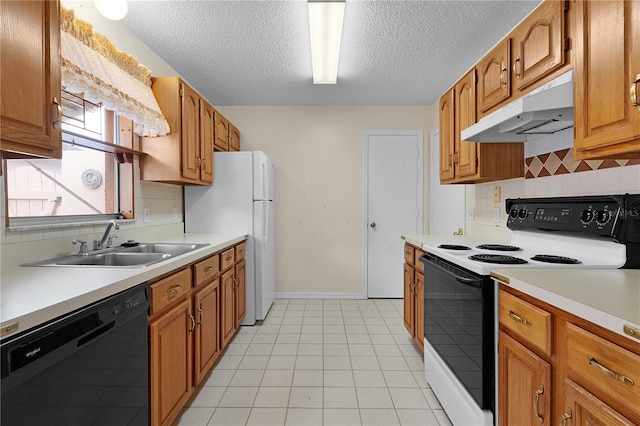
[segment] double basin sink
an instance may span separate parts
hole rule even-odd
[[[85,255],[78,254],[54,258],[33,262],[23,264],[22,266],[81,266],[104,267],[119,267],[124,268],[145,267],[186,253],[206,246],[209,244],[151,243],[140,243],[130,246],[122,246],[91,252]]]

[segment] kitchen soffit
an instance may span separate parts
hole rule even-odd
[[[337,85],[312,85],[312,76],[306,1],[137,1],[129,3],[129,12],[123,21],[126,26],[216,106],[249,105],[430,105],[486,52],[523,18],[538,5],[540,1],[430,1],[347,1]]]

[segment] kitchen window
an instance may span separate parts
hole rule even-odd
[[[121,175],[130,176],[132,168],[130,163],[120,164],[112,153],[104,151],[105,141],[119,145],[121,118],[102,106],[85,100],[81,94],[74,94],[63,91],[62,159],[18,158],[6,159],[4,165],[6,184],[6,207],[8,228],[15,230],[53,226],[88,224],[122,217],[122,206],[133,206],[131,178],[121,179]],[[127,210],[125,216],[132,217],[132,211]]]

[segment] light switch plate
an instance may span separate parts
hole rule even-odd
[[[150,212],[149,208],[145,207],[143,210],[143,223],[148,223],[150,220]]]
[[[473,207],[471,207],[467,209],[467,220],[471,221],[475,220],[475,212]]]
[[[496,206],[495,208],[494,206],[494,223],[500,223],[500,207]]]

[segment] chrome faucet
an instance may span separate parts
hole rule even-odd
[[[101,239],[95,239],[93,242],[93,249],[96,250],[100,250],[102,249],[105,242],[108,239],[111,229],[114,228],[119,231],[120,227],[117,221],[115,220],[111,220],[107,225],[107,227]]]

